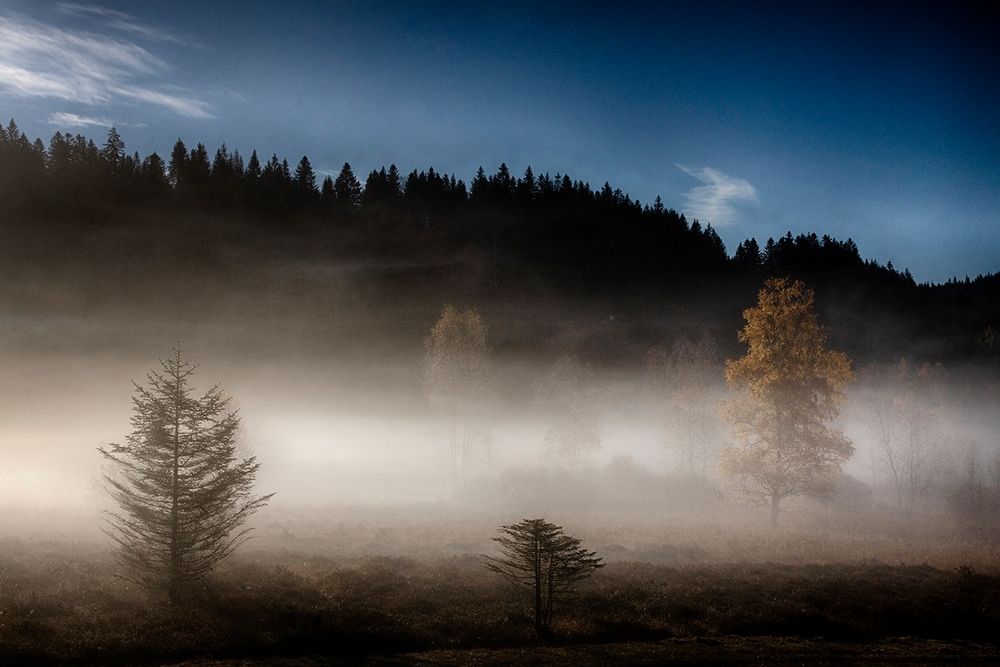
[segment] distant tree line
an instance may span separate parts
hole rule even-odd
[[[294,162],[252,151],[248,157],[222,144],[213,153],[202,142],[190,147],[179,138],[167,156],[130,154],[118,131],[112,127],[102,145],[85,136],[56,132],[46,145],[41,139],[30,140],[13,121],[0,129],[0,210],[9,225],[59,222],[108,224],[110,211],[156,210],[246,221],[243,243],[274,232],[301,236],[301,242],[284,245],[301,251],[318,246],[371,255],[385,254],[438,261],[471,249],[485,288],[498,292],[540,284],[563,293],[620,298],[624,287],[636,301],[695,291],[726,301],[726,311],[735,312],[749,304],[767,278],[795,277],[812,286],[825,305],[824,319],[837,323],[846,340],[835,341],[855,356],[898,356],[899,336],[932,328],[939,343],[933,354],[968,356],[980,354],[983,331],[1000,325],[1000,274],[953,280],[943,285],[917,284],[909,271],[863,258],[855,242],[812,233],[742,241],[731,258],[716,230],[665,206],[660,198],[645,205],[607,183],[598,188],[564,174],[536,174],[530,166],[518,177],[504,163],[491,175],[481,167],[469,183],[431,168],[402,173],[395,164],[370,171],[363,181],[346,162],[336,176],[320,176],[307,155]],[[128,224],[142,224],[143,215],[125,215]],[[734,319],[719,326],[726,333],[739,325]],[[316,238],[335,239],[325,245],[313,243]]]

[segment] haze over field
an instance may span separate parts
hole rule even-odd
[[[1000,659],[1000,268],[997,10],[988,3],[681,5],[448,7],[346,2],[321,5],[230,2],[147,4],[7,1],[0,8],[0,128],[0,663],[281,661],[285,664],[532,661],[578,664],[697,662]]]

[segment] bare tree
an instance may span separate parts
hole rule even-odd
[[[937,451],[936,417],[934,410],[925,397],[913,392],[908,392],[896,398],[893,407],[896,417],[900,424],[900,437],[896,441],[893,453],[896,460],[895,471],[899,485],[905,489],[908,511],[912,511],[918,499],[924,497],[931,487],[935,475]]]
[[[591,455],[599,449],[601,441],[601,424],[593,404],[594,374],[574,355],[566,354],[561,356],[536,388],[536,403],[551,421],[545,437],[545,458],[551,462],[563,464],[571,468],[579,467]]]
[[[993,483],[994,491],[1000,493],[1000,450],[993,452],[989,465],[991,479]]]
[[[939,449],[938,416],[935,402],[937,367],[926,364],[914,366],[903,359],[889,371],[868,395],[867,400],[878,457],[877,461],[891,481],[897,508],[912,512],[918,502],[930,489],[939,466]]]
[[[1000,328],[990,325],[980,332],[977,341],[981,352],[986,358],[995,363],[1000,362]]]
[[[188,383],[196,368],[183,360],[178,346],[173,357],[161,362],[161,370],[147,373],[147,387],[134,383],[132,430],[123,443],[98,450],[113,465],[104,479],[107,491],[120,509],[108,512],[106,533],[119,545],[119,556],[131,579],[151,589],[165,589],[172,602],[177,602],[186,585],[204,576],[248,538],[250,529],[242,526],[247,518],[266,504],[272,495],[255,496],[251,493],[259,466],[254,457],[237,460],[237,433],[240,422],[238,415],[228,409],[228,400],[217,385],[198,398]]]
[[[557,599],[565,599],[578,582],[588,577],[604,564],[595,552],[582,548],[580,540],[564,533],[561,527],[539,518],[523,520],[517,524],[501,526],[493,541],[498,543],[501,557],[484,556],[488,569],[529,590],[532,594],[535,630],[541,637],[550,634],[554,604]]]
[[[987,432],[987,465],[994,492],[1000,496],[1000,383],[995,382],[990,384],[983,399],[986,407],[983,411],[988,417],[985,424],[985,428]]]
[[[897,506],[901,508],[903,504],[903,497],[902,472],[900,458],[897,452],[897,444],[898,436],[891,400],[887,402],[876,391],[874,396],[870,396],[867,403],[872,417],[870,428],[875,445],[869,448],[869,456],[872,469],[872,488],[874,497],[879,467],[884,467],[889,473],[893,486]]]
[[[706,338],[696,341],[686,338],[679,338],[668,352],[658,346],[646,353],[646,372],[648,388],[652,391],[654,408],[664,432],[664,444],[677,454],[685,475],[707,477],[710,464],[717,452],[721,437],[718,421],[718,403],[713,398],[714,377],[719,371],[715,365],[716,347],[711,339]]]
[[[488,329],[478,312],[472,309],[460,311],[451,306],[445,306],[439,318],[424,341],[423,376],[424,390],[432,405],[443,411],[447,417],[447,442],[450,460],[452,485],[454,490],[464,478],[470,463],[475,457],[488,457],[491,441],[486,422],[487,413],[494,398],[494,392],[490,349],[487,342]]]

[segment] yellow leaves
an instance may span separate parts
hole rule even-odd
[[[441,315],[424,340],[425,354],[423,362],[425,390],[433,400],[449,402],[459,401],[472,402],[487,400],[491,390],[491,373],[490,350],[487,344],[488,329],[478,312],[472,309],[460,311],[451,306],[445,306]]]
[[[732,425],[736,445],[727,449],[722,456],[722,470],[772,498],[807,492],[811,483],[834,472],[854,452],[850,442],[839,432],[826,425],[836,417],[846,383],[853,379],[850,360],[844,353],[826,348],[826,336],[813,309],[814,295],[800,280],[776,279],[768,281],[760,292],[757,305],[743,312],[747,323],[738,336],[749,348],[742,358],[726,361],[726,376],[729,386],[744,393],[724,406],[723,415]]]
[[[433,327],[424,342],[425,348],[429,354],[481,354],[487,352],[486,341],[488,330],[480,315],[473,309],[459,311],[452,306],[446,304],[441,315]]]
[[[825,334],[812,308],[814,300],[812,292],[802,282],[783,279],[774,279],[768,281],[760,292],[758,305],[743,312],[747,323],[740,333],[740,340],[748,345],[748,353],[740,359],[726,361],[726,379],[734,389],[747,388],[751,394],[764,398],[772,389],[790,383],[801,388],[810,386],[835,402],[839,402],[844,384],[853,378],[848,358],[843,353],[825,349]],[[823,379],[822,386],[816,386],[815,379]]]

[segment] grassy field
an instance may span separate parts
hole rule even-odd
[[[362,661],[374,664],[580,664],[688,662],[916,661],[966,659],[1000,661],[996,630],[1000,625],[1000,574],[990,544],[973,549],[954,542],[927,540],[924,553],[909,546],[918,561],[895,561],[897,541],[864,539],[791,530],[713,536],[713,530],[690,531],[684,541],[658,545],[594,528],[598,545],[616,536],[625,543],[608,555],[608,563],[556,612],[554,641],[543,645],[534,638],[526,596],[487,572],[475,550],[489,542],[465,544],[465,554],[421,548],[423,531],[339,525],[340,535],[358,539],[366,530],[375,541],[361,542],[373,555],[333,553],[314,541],[278,534],[263,527],[260,540],[223,565],[181,608],[170,606],[116,576],[117,567],[107,545],[97,542],[0,537],[0,663],[146,663],[233,664],[260,659],[282,664],[319,664]],[[441,533],[468,540],[472,528],[437,526]],[[399,556],[409,542],[416,557]]]

